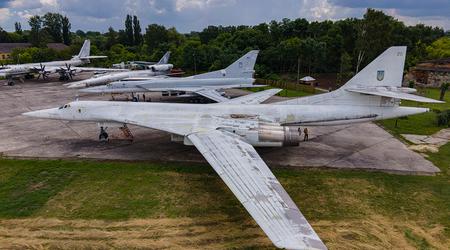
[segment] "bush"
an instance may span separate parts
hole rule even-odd
[[[438,126],[449,126],[450,128],[450,110],[444,110],[446,111],[439,112],[437,116],[437,120]]]

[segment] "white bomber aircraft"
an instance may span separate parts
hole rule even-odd
[[[148,70],[138,70],[122,72],[108,73],[101,75],[97,75],[92,78],[66,84],[64,85],[70,88],[81,88],[106,84],[111,82],[130,78],[145,77],[151,77],[156,76],[165,75],[169,74],[173,67],[173,65],[168,63],[170,56],[170,52],[166,52],[166,54],[161,58],[159,62],[153,65],[148,66]]]
[[[186,97],[197,96],[202,96],[220,103],[229,99],[224,97],[220,91],[233,88],[242,88],[259,87],[262,85],[253,85],[254,80],[253,76],[254,72],[254,67],[259,51],[252,50],[237,60],[225,69],[187,77],[174,77],[154,78],[143,80],[134,80],[114,82],[103,86],[92,87],[80,90],[80,92],[89,93],[109,93],[113,94],[124,93],[151,92],[161,92],[165,95],[170,96],[182,96]]]
[[[5,65],[0,68],[0,76],[7,79],[9,84],[14,85],[13,78],[19,78],[28,76],[34,73],[38,73],[39,77],[42,76],[45,80],[49,74],[55,73],[59,73],[61,77],[66,80],[71,79],[75,72],[92,71],[122,71],[124,70],[113,69],[99,68],[81,67],[77,67],[77,66],[86,64],[90,63],[90,59],[106,58],[106,56],[90,56],[90,40],[85,40],[81,49],[78,55],[74,56],[69,60],[47,62],[37,63],[32,63],[12,65]]]
[[[316,125],[330,125],[363,122],[399,117],[427,112],[428,108],[404,107],[399,105],[401,99],[423,102],[440,102],[435,100],[422,97],[411,94],[412,89],[401,87],[406,47],[391,47],[378,57],[337,91],[309,97],[299,98],[272,104],[259,104],[265,97],[259,98],[260,93],[229,100],[224,102],[204,105],[193,104],[141,103],[126,102],[78,101],[69,103],[61,107],[30,112],[23,114],[32,117],[105,123],[130,124],[172,133],[172,139],[183,142],[187,145],[194,145],[206,159],[275,245],[280,248],[291,249],[327,249],[323,243],[279,182],[252,146],[287,146],[298,145],[300,138],[297,126]]]

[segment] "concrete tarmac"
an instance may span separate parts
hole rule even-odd
[[[117,128],[108,128],[111,140],[107,143],[98,141],[99,127],[94,123],[58,121],[37,119],[21,116],[23,112],[60,106],[76,99],[78,94],[76,90],[64,88],[60,82],[46,83],[39,81],[29,81],[12,86],[3,86],[4,81],[0,81],[0,154],[14,158],[64,158],[101,159],[135,161],[176,162],[207,163],[195,148],[172,142],[168,133],[134,126],[129,127],[136,139],[132,142],[124,139],[121,131]],[[302,143],[298,147],[276,148],[263,148],[257,149],[261,156],[270,167],[301,168],[317,167],[347,169],[362,169],[407,174],[414,174],[433,175],[440,170],[421,155],[410,150],[401,142],[373,123],[366,123],[354,125],[325,127],[309,127],[310,135],[310,141]],[[110,100],[110,95],[79,94],[79,100]],[[145,95],[151,97],[152,101],[175,101],[175,98],[163,98],[159,92]],[[246,92],[238,89],[227,92],[232,96],[242,95]],[[280,97],[273,97],[268,102],[283,99]]]

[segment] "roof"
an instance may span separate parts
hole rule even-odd
[[[0,43],[0,53],[11,53],[14,49],[19,48],[27,48],[32,47],[31,43]],[[62,43],[48,43],[47,46],[49,48],[59,51],[63,50],[70,47]]]
[[[313,81],[317,80],[316,79],[310,76],[306,76],[302,78],[299,80],[307,82]]]
[[[438,59],[425,61],[418,63],[417,66],[416,66],[411,69],[416,70],[424,71],[443,72],[450,72],[450,58],[441,58],[443,59]]]
[[[29,43],[0,43],[0,53],[10,53],[16,48],[26,48],[31,47],[31,44]]]

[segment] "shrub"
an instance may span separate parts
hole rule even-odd
[[[437,120],[438,126],[450,126],[450,110],[446,110],[437,114]]]

